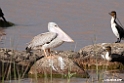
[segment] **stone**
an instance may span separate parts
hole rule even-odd
[[[28,53],[25,51],[19,51],[11,49],[4,48],[0,48],[0,80],[5,79],[9,79],[22,78],[27,75],[30,74],[38,74],[38,76],[40,75],[43,77],[47,75],[49,76],[62,77],[67,77],[69,78],[74,76],[77,77],[89,77],[89,74],[87,73],[87,69],[96,69],[97,66],[99,70],[100,69],[112,69],[110,70],[116,69],[123,70],[124,68],[124,64],[119,62],[109,62],[101,58],[101,52],[103,52],[103,47],[106,46],[111,46],[112,48],[112,53],[120,54],[120,55],[124,56],[124,43],[102,43],[100,44],[89,45],[85,47],[84,47],[77,52],[69,51],[53,51],[50,53],[54,56],[50,57],[50,55],[48,58],[44,57],[44,53],[43,52],[35,51]]]
[[[43,55],[38,56],[40,55],[36,53],[27,53],[24,51],[20,52],[16,50],[3,48],[0,48],[0,80],[4,79],[8,80],[6,79],[11,79],[22,78],[27,74],[28,74],[30,68],[33,64],[34,62],[43,57]]]
[[[72,59],[68,58],[74,56],[79,56],[79,54],[71,51],[62,51],[64,52],[60,52],[52,53],[53,56],[50,56],[46,58],[46,57],[39,60],[32,66],[29,72],[30,74],[34,74],[38,73],[36,74],[41,74],[43,78],[44,74],[50,75],[52,72],[52,76],[54,77],[58,76],[57,77],[61,76],[59,77],[66,76],[70,76],[67,74],[70,74],[75,77],[89,77],[88,73],[84,70],[82,69],[74,63]]]
[[[80,58],[81,61],[79,62],[83,62],[84,67],[88,69],[95,69],[97,65],[100,69],[108,68],[109,69],[118,69],[122,70],[124,69],[124,65],[123,65],[124,63],[116,62],[118,61],[113,62],[109,62],[103,59],[102,60],[101,54],[104,50],[103,47],[110,46],[111,46],[112,50],[112,54],[115,54],[122,55],[123,58],[124,56],[123,52],[124,54],[124,43],[98,43],[100,44],[89,45],[85,47],[83,47],[83,48],[79,50]]]

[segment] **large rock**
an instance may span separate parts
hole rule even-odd
[[[124,43],[101,43],[99,44],[89,45],[85,47],[83,47],[83,48],[79,50],[80,58],[79,58],[81,63],[82,62],[83,62],[83,66],[88,69],[95,69],[97,65],[100,69],[108,68],[109,69],[122,69],[122,70],[124,69],[124,65],[123,65],[124,63],[116,62],[118,61],[112,62],[107,61],[103,59],[102,60],[101,54],[104,50],[103,47],[110,46],[112,49],[112,54],[116,54],[121,55],[124,57],[123,52],[124,54]]]
[[[0,27],[5,28],[10,27],[16,25],[14,23],[7,21],[6,22],[0,19]]]
[[[32,66],[34,62],[43,57],[43,56],[41,53],[39,57],[39,54],[37,52],[31,53],[27,53],[24,51],[20,52],[16,50],[8,49],[4,48],[0,48],[0,80],[2,79],[6,79],[19,78],[23,78],[27,73],[28,75],[28,71],[29,71],[31,66]]]
[[[65,75],[69,77],[73,76],[88,77],[88,75],[83,69],[78,66],[70,59],[68,58],[72,58],[74,56],[79,56],[79,54],[75,52],[67,51],[61,52],[63,51],[56,52],[58,51],[51,53],[55,55],[54,56],[53,58],[42,58],[44,57],[44,53],[43,52],[35,51],[28,53],[25,51],[21,51],[21,52],[16,50],[3,48],[0,48],[0,77],[1,81],[3,79],[13,79],[22,78],[27,75],[28,75],[29,70],[30,70],[30,73],[35,74],[33,73],[37,73],[35,72],[42,74],[40,75],[44,75],[44,71],[45,72],[49,75],[52,68],[53,75],[60,76],[60,74],[61,74]],[[31,71],[30,69],[31,68]]]
[[[53,53],[52,54],[53,56],[46,58],[46,57],[39,60],[32,66],[30,72],[28,73],[32,74],[36,74],[36,73],[43,77],[47,74],[47,76],[50,76],[52,73],[52,77],[66,77],[70,76],[73,77],[71,76],[82,77],[89,77],[88,73],[83,69],[78,66],[72,59],[69,59],[69,57],[71,58],[73,56],[79,56],[79,54],[75,52],[69,51],[63,51],[65,52]]]

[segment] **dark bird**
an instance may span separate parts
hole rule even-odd
[[[102,58],[108,61],[110,61],[114,62],[114,61],[123,63],[124,65],[124,57],[122,53],[121,55],[113,53],[112,55],[111,51],[111,47],[109,46],[105,47],[104,48],[103,46],[104,52],[101,56]]]
[[[116,19],[117,15],[115,11],[113,11],[109,13],[111,16],[111,28],[114,34],[117,38],[117,41],[114,43],[120,43],[121,39],[124,38],[124,28],[123,30],[122,26],[119,25],[116,21]]]
[[[0,17],[4,20],[2,21],[7,22],[5,18],[1,8],[0,9]]]
[[[48,24],[48,28],[49,32],[38,34],[40,35],[35,36],[32,40],[28,45],[26,48],[26,50],[35,49],[39,49],[43,50],[46,57],[47,57],[47,55],[46,51],[48,51],[50,55],[50,49],[54,48],[59,46],[65,42],[75,42],[62,30],[61,30],[57,24],[53,22],[49,22]]]

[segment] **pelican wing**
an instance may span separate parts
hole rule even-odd
[[[58,33],[58,37],[62,39],[63,41],[70,42],[74,42],[74,40],[72,40],[72,38],[67,35],[63,30],[58,27],[59,28],[55,28],[56,32]]]
[[[29,42],[28,48],[32,48],[37,46],[41,46],[45,44],[50,42],[57,37],[57,34],[52,32],[45,32],[47,33],[43,33],[38,35],[34,37],[30,43]]]

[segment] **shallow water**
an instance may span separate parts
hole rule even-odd
[[[37,1],[31,0],[22,0],[18,1],[12,0],[0,0],[0,6],[3,10],[6,19],[16,24],[16,26],[10,27],[5,30],[7,35],[3,45],[1,46],[3,47],[12,48],[20,50],[24,50],[26,46],[26,42],[27,44],[35,35],[48,31],[47,26],[48,22],[53,21],[57,23],[67,34],[75,40],[75,42],[73,43],[66,43],[56,49],[59,50],[78,50],[81,48],[90,44],[97,43],[104,43],[115,42],[116,38],[113,34],[110,27],[110,16],[108,13],[113,10],[117,11],[118,17],[123,25],[124,23],[124,19],[123,15],[124,13],[123,9],[124,5],[123,6],[124,1],[122,0],[116,1],[118,0],[95,0],[91,1],[87,0],[70,0],[72,1],[66,0],[49,0],[51,1],[43,0],[35,0]]]
[[[108,13],[113,10],[117,11],[117,13],[118,17],[122,24],[124,24],[124,16],[123,18],[124,12],[124,4],[123,6],[124,0],[48,0],[0,0],[0,6],[3,10],[5,17],[7,20],[16,24],[16,26],[6,28],[5,31],[7,35],[3,41],[3,44],[0,44],[1,47],[12,48],[20,50],[24,50],[26,46],[26,42],[27,44],[35,35],[48,31],[47,26],[48,22],[53,21],[57,23],[67,34],[75,40],[75,42],[73,43],[65,43],[61,46],[55,49],[58,50],[74,50],[78,51],[81,48],[85,46],[90,45],[94,43],[108,43],[115,42],[116,38],[113,34],[110,27],[110,16]],[[73,78],[70,83],[80,83],[85,82],[86,79],[78,78]],[[29,79],[25,79],[20,83],[35,83],[34,79],[33,79],[27,78]],[[57,83],[64,83],[68,80],[64,79],[54,79],[57,80]],[[94,74],[94,77],[96,77],[96,74]],[[124,74],[122,74],[122,77],[124,77]],[[42,80],[43,82],[42,78],[38,83]],[[14,83],[12,79],[11,81]],[[17,83],[17,79],[16,81],[15,83]]]
[[[114,73],[113,75],[108,73],[108,74],[104,72],[99,73],[100,79],[102,80],[98,81],[97,76],[95,72],[90,72],[90,78],[76,78],[74,77],[69,79],[63,78],[55,78],[49,79],[51,78],[47,79],[49,78],[36,78],[38,79],[32,78],[26,78],[18,80],[11,80],[3,82],[5,83],[123,83],[124,81],[121,80],[124,79],[123,77],[124,75],[120,73]]]

